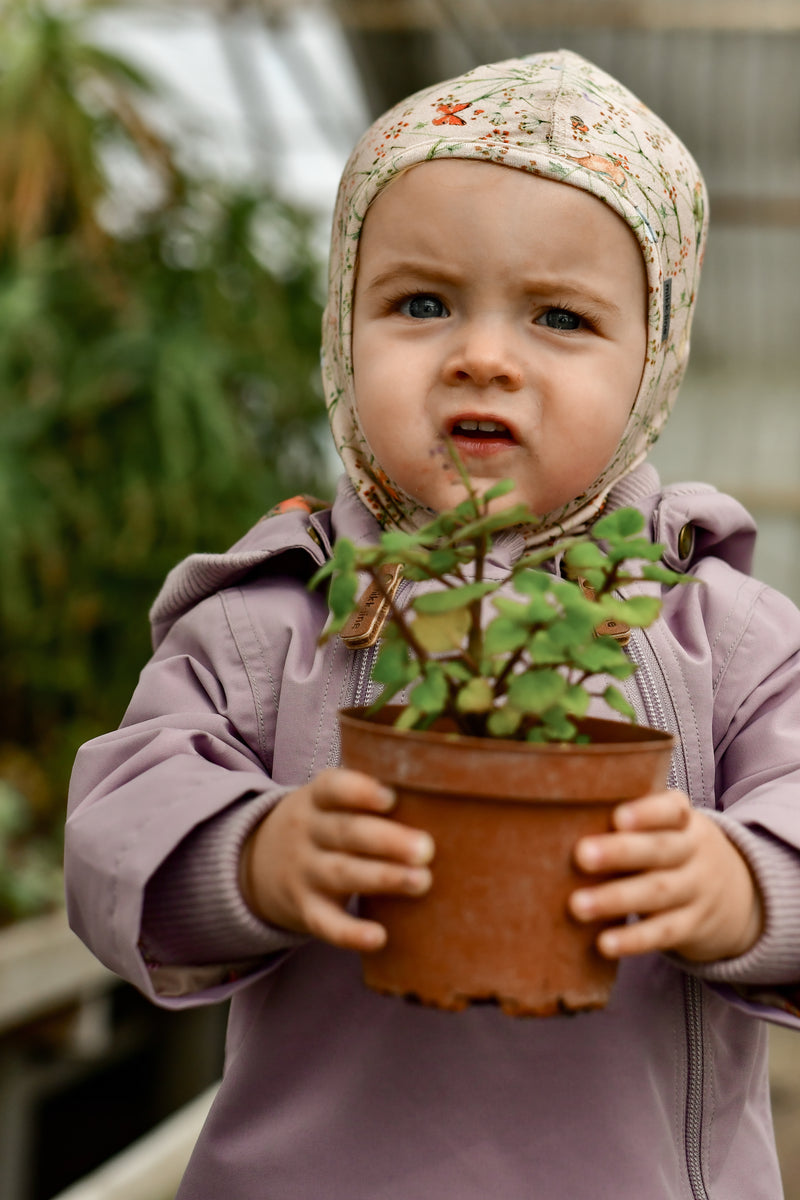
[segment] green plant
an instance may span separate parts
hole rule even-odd
[[[622,682],[636,670],[616,637],[596,633],[610,622],[617,628],[649,626],[659,614],[661,601],[652,595],[619,596],[618,589],[643,580],[672,585],[688,578],[660,565],[663,548],[641,536],[645,518],[631,507],[604,515],[586,535],[569,537],[518,558],[501,579],[490,577],[487,560],[496,538],[505,531],[538,522],[523,504],[495,511],[495,503],[515,486],[509,481],[499,482],[479,497],[452,447],[451,454],[468,492],[467,499],[413,533],[385,531],[376,546],[358,547],[345,538],[337,540],[332,557],[314,576],[312,587],[330,576],[329,602],[333,618],[324,636],[339,634],[358,607],[359,575],[366,572],[387,610],[387,618],[371,677],[383,687],[371,710],[375,711],[408,688],[408,702],[396,722],[399,727],[425,730],[444,717],[462,734],[540,742],[585,740],[578,724],[596,693],[614,710],[633,720],[634,712],[615,683],[606,683],[594,694],[590,683],[605,675]],[[426,585],[402,608],[388,580],[400,577]],[[541,569],[562,556],[569,579]],[[495,613],[487,619],[486,602]]]
[[[26,845],[48,836],[58,854],[69,774],[78,744],[118,724],[150,648],[146,612],[167,571],[187,553],[226,548],[280,498],[299,491],[324,493],[328,477],[321,436],[327,425],[318,385],[320,305],[313,219],[259,188],[223,182],[186,167],[185,146],[174,154],[147,119],[148,104],[170,100],[141,70],[92,42],[92,20],[106,0],[57,6],[44,0],[7,0],[0,23],[0,695],[0,781],[8,757],[42,767],[7,775],[31,815],[0,870],[17,871]],[[114,164],[128,162],[153,186],[130,188]]]

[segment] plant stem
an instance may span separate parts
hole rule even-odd
[[[522,659],[527,650],[527,645],[524,645],[515,651],[507,661],[496,681],[494,692],[496,698],[505,694],[506,690],[506,681],[516,666]]]

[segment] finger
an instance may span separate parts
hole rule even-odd
[[[570,912],[580,921],[617,920],[632,914],[652,914],[687,905],[694,899],[695,891],[690,881],[682,872],[674,870],[650,871],[616,880],[589,888],[581,888],[572,893],[569,899]]]
[[[310,785],[312,802],[318,810],[356,809],[384,813],[390,811],[396,803],[396,796],[393,790],[372,777],[363,773],[342,768],[331,768],[322,772],[312,780]]]
[[[433,860],[435,848],[433,838],[426,832],[408,827],[382,817],[350,813],[326,812],[313,822],[311,832],[316,845],[323,849],[345,852],[372,858],[392,860],[413,865],[426,865]]]
[[[318,896],[310,900],[305,913],[304,927],[311,935],[340,948],[362,952],[373,952],[383,947],[386,943],[387,937],[385,929],[378,923],[353,916],[339,904],[323,896]]]
[[[581,839],[575,846],[574,859],[577,866],[585,872],[607,874],[680,867],[690,857],[693,842],[684,829],[644,833],[618,833],[607,835],[597,835]]]
[[[602,931],[597,937],[597,947],[606,958],[619,958],[659,951],[666,951],[676,948],[690,935],[696,923],[689,908],[671,910]]]
[[[432,874],[427,866],[407,866],[385,861],[333,852],[319,855],[311,859],[307,867],[306,884],[309,893],[333,896],[348,896],[352,894],[377,894],[419,896],[428,891],[432,882]]]
[[[663,791],[618,805],[612,812],[612,823],[616,829],[625,831],[634,830],[638,831],[669,828],[682,829],[688,824],[691,813],[690,801],[685,794],[677,791]]]

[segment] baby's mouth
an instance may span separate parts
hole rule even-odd
[[[468,418],[461,418],[454,422],[449,431],[450,437],[458,440],[501,442],[512,443],[516,440],[510,429],[504,423],[493,420],[484,420]]]

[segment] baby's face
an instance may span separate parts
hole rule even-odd
[[[579,189],[499,165],[463,160],[435,160],[403,174],[372,202],[362,230],[353,318],[353,354],[356,403],[364,433],[383,470],[412,497],[437,511],[463,499],[463,486],[441,457],[442,436],[450,435],[479,491],[505,477],[517,485],[502,504],[524,501],[537,513],[553,512],[589,488],[615,452],[638,390],[646,351],[646,271],[638,243],[624,221],[598,199]]]

